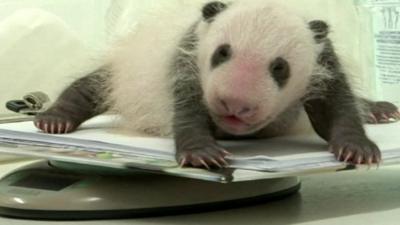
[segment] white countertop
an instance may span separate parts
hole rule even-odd
[[[118,224],[141,225],[192,225],[211,224],[216,225],[269,224],[277,225],[296,224],[324,225],[333,224],[371,225],[398,225],[400,220],[400,167],[386,167],[378,170],[346,172],[334,174],[326,174],[303,177],[303,185],[301,193],[283,200],[262,205],[238,209],[190,215],[140,219],[95,221],[69,222],[34,221],[0,218],[0,225],[54,225],[76,225],[103,224],[107,225]],[[25,164],[27,162],[17,162],[0,165],[0,176],[3,176],[13,169]]]

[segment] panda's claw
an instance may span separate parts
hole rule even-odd
[[[55,134],[55,124],[53,121],[50,125],[50,132],[51,134]]]
[[[64,135],[65,134],[69,133],[72,129],[72,124],[70,122],[66,122],[66,126],[64,131]]]
[[[180,160],[179,166],[182,167],[184,167],[185,166],[187,162],[187,158],[186,157],[182,157]]]
[[[211,169],[209,165],[203,160],[205,159],[200,158],[199,161],[203,166],[209,170]]]
[[[219,168],[223,168],[223,167],[218,161],[214,159],[210,159],[211,162],[215,164],[214,165],[218,166]]]

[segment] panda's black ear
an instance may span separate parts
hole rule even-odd
[[[227,8],[227,5],[224,3],[218,1],[214,1],[207,4],[203,7],[202,13],[203,15],[203,19],[207,22],[211,23],[218,14],[223,11]]]
[[[314,20],[310,22],[309,23],[309,28],[313,31],[314,35],[314,39],[318,42],[319,42],[327,38],[330,31],[329,25],[324,21],[320,20]]]

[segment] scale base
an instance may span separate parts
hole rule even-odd
[[[87,220],[133,218],[142,217],[165,216],[221,210],[264,203],[284,198],[298,192],[300,188],[300,182],[296,177],[224,184],[169,176],[143,173],[136,173],[122,176],[118,175],[109,175],[87,174],[56,168],[45,161],[27,166],[17,170],[0,180],[0,215],[15,218],[45,220]]]

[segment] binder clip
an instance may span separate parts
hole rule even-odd
[[[35,115],[46,110],[50,102],[49,96],[42,92],[32,92],[24,96],[22,100],[12,100],[7,102],[6,104],[6,108],[11,111],[22,114],[29,115]]]

